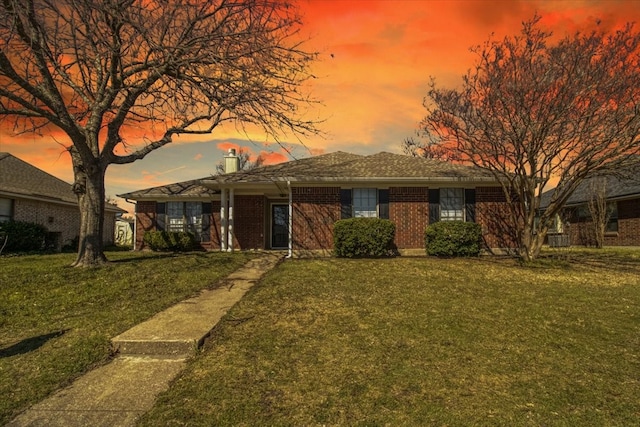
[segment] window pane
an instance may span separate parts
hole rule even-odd
[[[201,238],[202,228],[202,202],[187,202],[185,207],[187,226],[187,231],[194,234],[198,240]]]
[[[184,215],[183,211],[184,207],[184,202],[167,202],[166,206],[167,210],[167,231],[174,232],[179,232],[184,231]]]
[[[0,222],[4,221],[8,221],[11,219],[12,213],[12,209],[13,201],[12,199],[0,198]]]
[[[457,220],[464,221],[464,189],[460,188],[442,188],[440,191],[440,221],[450,221]]]
[[[357,188],[353,190],[353,201],[354,217],[377,217],[377,189],[373,188],[365,188],[357,189]]]

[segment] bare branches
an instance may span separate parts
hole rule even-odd
[[[465,75],[461,90],[440,89],[432,82],[425,105],[428,113],[421,127],[441,144],[455,146],[455,152],[463,160],[490,171],[505,184],[505,193],[516,192],[525,233],[543,235],[547,226],[580,182],[591,174],[612,172],[629,160],[629,156],[640,152],[640,35],[630,24],[609,35],[597,30],[587,34],[578,33],[551,44],[551,33],[540,28],[540,17],[536,16],[525,24],[519,35],[498,41],[490,41],[474,50],[478,56],[476,66]],[[549,206],[538,222],[534,222],[541,194],[553,180],[558,182]]]
[[[150,132],[146,137],[162,146],[167,136],[213,129],[210,119],[229,120],[257,125],[273,137],[288,132],[306,135],[317,132],[313,122],[300,119],[300,105],[313,102],[299,90],[308,76],[308,67],[315,55],[304,51],[296,38],[300,22],[294,10],[283,2],[267,0],[211,0],[195,2],[186,0],[143,2],[139,0],[108,0],[97,3],[92,0],[28,0],[2,0],[0,31],[0,80],[7,83],[7,88],[0,93],[0,114],[19,121],[22,115],[52,123],[69,133],[74,144],[81,144],[87,133],[97,134],[107,127],[106,138],[98,139],[106,157],[116,159],[115,149],[126,138],[121,133],[124,125],[145,122],[148,129],[160,129],[160,134]],[[149,151],[149,147],[142,147],[131,159]]]

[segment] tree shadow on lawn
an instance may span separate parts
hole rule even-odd
[[[27,338],[5,348],[0,349],[0,358],[5,358],[28,353],[37,349],[50,340],[64,335],[70,329],[66,329],[38,336]]]

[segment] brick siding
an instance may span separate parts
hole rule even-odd
[[[428,187],[393,187],[389,189],[389,219],[396,224],[395,245],[401,249],[417,249],[424,248],[424,233],[429,222]]]
[[[293,213],[292,223],[293,233],[293,250],[306,250],[329,249],[333,248],[333,224],[340,219],[340,187],[293,187],[292,191]]]
[[[512,248],[517,247],[517,239],[515,235],[515,227],[513,224],[512,214],[506,203],[506,199],[502,187],[476,187],[476,216],[475,221],[482,225],[482,230],[484,243],[487,248]]]
[[[13,220],[35,223],[43,225],[49,232],[58,234],[58,251],[64,246],[69,244],[79,236],[80,224],[80,214],[78,206],[57,204],[37,200],[25,199],[14,199],[13,216]],[[106,212],[104,220],[103,241],[106,244],[113,244],[114,240],[115,226],[115,213]]]

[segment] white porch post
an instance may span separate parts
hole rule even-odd
[[[220,211],[221,231],[220,243],[221,247],[221,251],[226,251],[227,246],[228,234],[227,212],[228,206],[227,192],[225,188],[221,188],[221,207]]]
[[[229,192],[228,217],[228,238],[227,251],[231,252],[234,250],[233,245],[233,239],[234,233],[233,235],[234,217],[234,189],[230,187]]]
[[[293,254],[292,251],[292,236],[293,232],[292,227],[293,222],[292,220],[293,212],[292,193],[290,181],[287,181],[289,197],[288,210],[288,253],[287,258],[291,258]]]

